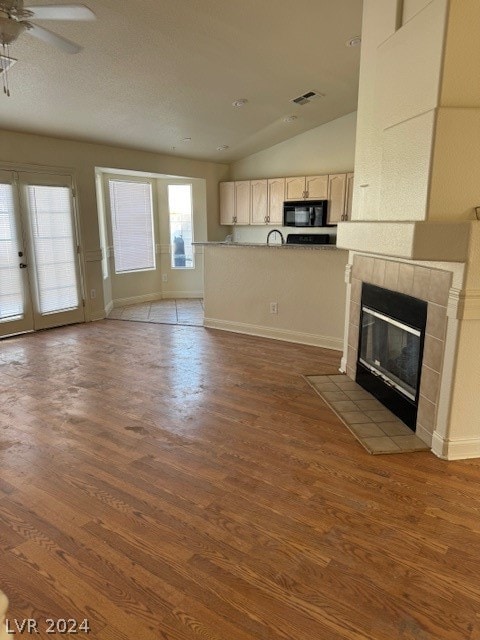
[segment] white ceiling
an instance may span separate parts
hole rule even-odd
[[[70,56],[24,33],[11,48],[11,55],[20,61],[10,70],[10,99],[0,93],[0,127],[105,143],[221,162],[236,160],[355,110],[357,103],[359,48],[347,48],[344,42],[360,33],[362,0],[81,0],[97,14],[96,22],[41,22],[37,23],[83,45],[84,51]],[[305,106],[294,105],[289,100],[311,90],[320,92],[326,96]],[[232,102],[238,98],[248,98],[248,104],[240,109],[232,108]],[[26,5],[63,3],[46,0],[26,0]],[[284,124],[287,115],[299,116],[293,124]],[[219,145],[229,145],[228,151],[216,151]],[[181,142],[184,137],[191,137],[191,142]]]

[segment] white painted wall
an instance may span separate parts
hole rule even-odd
[[[205,250],[205,292],[204,301],[206,326],[341,350],[343,343],[346,287],[344,277],[348,253],[335,249],[326,250],[206,245]],[[269,302],[278,302],[278,314],[270,314]]]
[[[346,173],[353,170],[356,126],[356,113],[354,112],[291,138],[283,142],[231,164],[231,179],[236,180],[271,178],[285,176],[320,175],[331,173]]]

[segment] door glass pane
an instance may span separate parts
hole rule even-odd
[[[0,184],[0,322],[17,320],[23,318],[24,310],[24,304],[22,280],[19,264],[21,260],[18,255],[19,248],[18,243],[18,234],[14,209],[13,189],[11,184]]]
[[[71,190],[66,187],[28,185],[28,197],[35,263],[39,310],[42,315],[73,309],[79,307],[79,298],[77,274],[77,257],[71,205]]]

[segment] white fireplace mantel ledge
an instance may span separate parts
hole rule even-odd
[[[413,221],[349,221],[339,223],[337,233],[337,247],[348,250],[413,260],[426,261],[465,262],[468,255],[471,226],[476,222],[466,221],[459,222]]]

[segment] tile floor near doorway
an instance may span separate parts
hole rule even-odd
[[[199,299],[167,299],[113,308],[108,317],[110,319],[146,322],[165,324],[173,324],[199,326],[203,326],[204,313],[203,306],[203,300]]]

